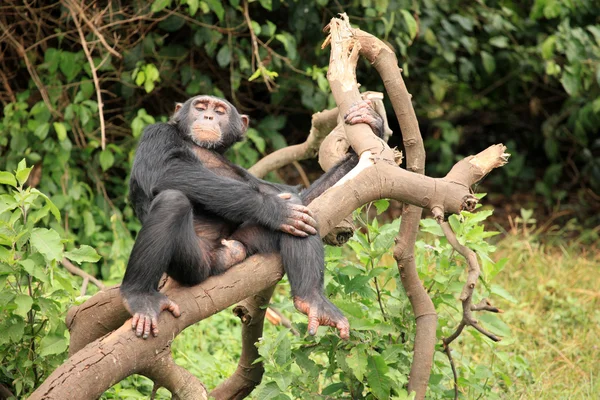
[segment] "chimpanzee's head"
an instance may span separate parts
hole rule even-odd
[[[247,115],[240,115],[235,107],[226,100],[214,96],[202,95],[188,99],[184,104],[178,103],[171,119],[171,123],[175,124],[183,135],[201,147],[223,152],[235,143],[241,140],[248,127],[249,119]]]

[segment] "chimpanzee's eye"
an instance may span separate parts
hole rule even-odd
[[[216,107],[215,110],[216,113],[221,115],[226,113],[226,110],[222,107]]]
[[[197,103],[195,106],[196,109],[202,111],[206,110],[207,109],[207,105],[204,103]]]

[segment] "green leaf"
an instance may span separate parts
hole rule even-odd
[[[284,365],[288,363],[291,359],[291,345],[286,331],[281,331],[287,334],[280,336],[280,340],[276,350],[274,354],[274,358],[278,365]]]
[[[220,67],[225,67],[229,65],[231,61],[231,51],[228,45],[221,47],[217,55],[217,61]]]
[[[114,163],[114,156],[110,150],[106,148],[106,150],[101,151],[99,158],[100,164],[102,168],[103,172],[109,169]]]
[[[368,357],[368,364],[367,381],[372,392],[375,397],[380,400],[389,399],[392,383],[391,377],[386,376],[389,369],[383,358],[379,355],[373,355]]]
[[[60,122],[54,122],[53,125],[55,131],[57,135],[58,140],[61,141],[65,140],[67,137],[67,132],[66,128],[64,124]]]
[[[361,382],[367,372],[368,362],[368,356],[364,347],[365,346],[359,346],[352,348],[350,352],[345,361],[352,371],[355,377]]]
[[[13,174],[10,173],[5,171],[0,171],[0,184],[4,184],[14,186],[12,187],[17,187],[17,182]]]
[[[45,122],[41,124],[37,126],[37,127],[34,131],[34,135],[38,137],[39,139],[44,140],[47,136],[49,132],[50,124],[46,122]]]
[[[260,3],[262,7],[268,10],[268,11],[272,11],[272,0],[259,0]]]
[[[265,154],[266,148],[266,143],[265,139],[260,136],[259,137],[258,131],[257,131],[251,127],[247,132],[246,136],[250,139],[261,154]]]
[[[25,159],[23,159],[19,162],[17,170],[15,175],[18,182],[20,186],[24,185],[27,180],[32,169],[32,167],[27,168]]]
[[[510,294],[507,290],[500,286],[493,284],[495,285],[491,285],[491,293],[499,296],[506,300],[507,300],[515,304],[518,304],[518,300]]]
[[[402,9],[403,10],[400,10],[403,17],[408,30],[408,33],[411,40],[414,40],[416,36],[417,30],[417,23],[415,19],[411,13],[406,10]]]
[[[144,82],[146,79],[145,72],[143,71],[139,71],[136,76],[135,81],[136,85],[141,86]]]
[[[60,354],[66,351],[67,347],[67,339],[63,336],[54,334],[50,334],[42,338],[40,344],[39,353],[38,355],[42,357],[55,354]]]
[[[379,199],[381,200],[374,201],[373,204],[376,207],[377,211],[377,215],[379,215],[386,211],[389,207],[390,204],[388,200],[384,199]]]
[[[89,210],[85,210],[82,214],[84,225],[84,232],[86,237],[90,237],[94,234],[96,230],[96,226],[94,218],[92,214]]]
[[[95,249],[87,245],[82,245],[81,247],[64,253],[64,256],[70,260],[79,264],[83,262],[91,262],[93,263],[99,261],[101,257],[96,251]]]
[[[11,342],[16,343],[20,342],[24,334],[25,325],[24,321],[14,321],[17,319],[15,318],[9,322],[8,327],[3,331],[3,335],[7,338],[9,338]]]
[[[26,259],[24,260],[20,260],[19,263],[28,274],[40,281],[46,283],[49,281],[49,276],[43,268],[37,265],[34,260],[30,259]]]
[[[261,76],[261,68],[257,69],[256,70],[248,79],[250,82],[256,79],[260,76]]]
[[[560,80],[560,81],[564,88],[567,93],[571,96],[576,96],[579,92],[579,77],[572,74],[568,72],[565,72]]]
[[[171,4],[171,0],[155,0],[153,4],[152,3],[151,11],[154,13],[161,11],[167,7],[169,7]]]
[[[262,400],[269,400],[273,399],[282,393],[278,386],[275,382],[270,382],[265,385],[258,392],[255,397]]]
[[[494,57],[487,52],[483,51],[481,53],[482,62],[485,70],[488,74],[492,74],[495,71],[496,65]]]
[[[225,11],[220,0],[205,0],[209,7],[217,16],[219,20],[219,21],[223,21],[223,19]]]
[[[18,294],[13,301],[17,306],[14,313],[26,319],[28,313],[31,308],[33,304],[33,300],[30,296],[23,294]]]
[[[83,55],[83,53],[79,53],[81,54],[65,51],[61,51],[61,59],[59,67],[61,72],[66,76],[67,82],[72,82],[82,69],[82,63],[78,59],[80,55]]]
[[[554,52],[556,41],[556,36],[552,35],[551,35],[542,43],[541,48],[541,53],[543,58],[547,60],[552,58],[554,56]]]
[[[34,228],[31,233],[30,244],[44,256],[47,261],[59,260],[62,258],[63,246],[59,235],[56,231],[43,228]]]
[[[150,81],[155,82],[159,80],[160,76],[160,74],[158,70],[154,64],[147,64],[144,68],[145,73],[146,81]]]
[[[326,396],[332,395],[334,393],[344,390],[344,389],[346,385],[342,382],[337,382],[339,383],[334,383],[328,386],[322,390],[321,395]]]
[[[422,219],[420,223],[422,228],[420,229],[424,232],[427,232],[433,234],[437,236],[444,236],[444,234],[441,228],[437,222],[433,219],[432,218],[428,218],[426,219]]]
[[[255,34],[256,35],[260,35],[261,31],[261,27],[260,24],[253,20],[251,22],[251,28]]]
[[[194,16],[198,10],[199,0],[187,0],[187,2],[189,9],[189,14],[190,16]]]
[[[500,48],[507,48],[509,44],[508,39],[507,37],[502,36],[498,36],[490,39],[489,42],[491,45]]]
[[[62,221],[61,220],[60,213],[58,209],[54,203],[52,202],[48,196],[38,190],[34,188],[30,190],[32,191],[30,192],[35,193],[45,199],[46,203],[49,207],[51,212],[58,222]]]

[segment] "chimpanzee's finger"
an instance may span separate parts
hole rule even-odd
[[[144,327],[145,315],[141,314],[136,327],[136,335],[137,337],[141,337],[142,336]]]
[[[158,328],[157,319],[156,317],[152,317],[151,320],[151,327],[152,333],[154,337],[158,336],[159,331]]]
[[[282,193],[278,194],[278,198],[279,197],[286,200],[290,199],[292,197],[291,193],[289,193],[285,192],[287,193]]]
[[[310,215],[301,211],[297,208],[296,211],[292,211],[291,218],[302,221],[303,222],[313,227],[317,229],[318,225],[315,219]],[[304,209],[308,210],[307,208]]]
[[[173,314],[173,316],[178,317],[181,315],[180,309],[178,305],[174,302],[170,300],[167,300],[161,307],[161,311],[166,310],[167,310]]]
[[[313,227],[303,222],[302,220],[298,219],[292,219],[290,224],[295,227],[295,228],[308,234],[313,235],[317,234],[317,230]]]
[[[131,326],[132,326],[132,330],[136,330],[138,324],[139,318],[140,320],[140,315],[139,313],[135,313],[132,319]]]
[[[151,317],[148,315],[146,315],[144,319],[143,338],[143,339],[147,339],[149,337],[151,326]]]
[[[291,207],[293,210],[298,211],[311,217],[314,218],[314,215],[312,211],[306,206],[302,204],[293,204]]]
[[[284,224],[280,226],[280,230],[283,232],[290,234],[294,236],[302,237],[306,237],[309,235],[308,234],[304,232],[297,229],[291,225],[287,224]]]
[[[340,338],[344,340],[348,340],[349,338],[349,323],[348,321],[345,317],[343,320],[339,321],[335,324],[335,327],[339,330],[339,334]]]
[[[319,320],[317,312],[316,312],[311,308],[310,310],[309,308],[308,319],[308,333],[311,335],[315,335],[320,324],[319,325]]]

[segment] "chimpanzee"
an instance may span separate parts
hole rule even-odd
[[[130,199],[142,224],[131,254],[121,288],[125,306],[133,316],[132,327],[138,336],[158,335],[157,320],[160,311],[167,310],[177,317],[180,313],[178,305],[157,290],[163,272],[183,285],[195,285],[256,253],[279,252],[291,285],[295,307],[309,317],[309,334],[314,334],[319,324],[337,327],[345,340],[349,335],[349,323],[343,315],[323,294],[324,265],[324,251],[315,220],[306,205],[336,182],[356,165],[358,156],[352,152],[299,196],[295,188],[258,179],[241,167],[229,162],[222,154],[234,143],[241,140],[249,124],[248,116],[239,114],[235,107],[226,100],[210,96],[196,96],[177,106],[174,115],[168,123],[156,123],[146,128],[137,149],[130,180]],[[383,122],[367,100],[354,105],[345,117],[346,124],[367,123],[378,136],[383,136]]]

